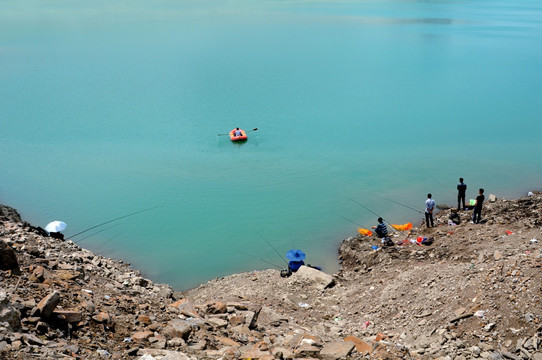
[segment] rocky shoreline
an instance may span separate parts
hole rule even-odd
[[[343,240],[338,252],[342,267],[337,274],[329,275],[306,267],[286,279],[276,270],[254,271],[213,280],[187,292],[179,292],[164,284],[155,284],[125,263],[96,255],[72,243],[42,236],[12,208],[0,205],[0,359],[341,359],[542,359],[542,283],[541,278],[542,194],[538,192],[515,200],[497,199],[484,205],[484,224],[469,224],[470,212],[461,212],[462,224],[449,226],[450,209],[444,209],[436,216],[439,226],[429,229],[420,226],[409,233],[394,233],[393,241],[404,244],[382,249],[377,239],[359,236]],[[419,236],[433,238],[434,242],[426,247],[408,241]]]

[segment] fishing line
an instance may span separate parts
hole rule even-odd
[[[100,233],[115,227],[121,224],[115,224],[100,230],[99,230],[90,234],[83,238],[73,242],[76,244],[93,236]]]
[[[388,198],[382,197],[384,196],[378,196],[384,199],[397,204],[405,207],[414,211],[418,213],[423,214],[422,212],[405,204],[399,202]]]
[[[382,220],[386,225],[391,227],[392,231],[394,232],[396,231],[387,220],[383,218],[379,215],[367,207],[355,200],[351,198],[348,198],[352,201],[357,204],[361,206],[372,213],[376,216],[380,218],[382,218]],[[343,217],[344,219],[349,221],[352,222],[352,221],[347,219]],[[359,225],[357,226],[361,226],[361,227],[363,226]]]
[[[335,213],[333,213],[333,214],[342,218],[347,221],[352,223],[360,227],[364,227],[363,226],[359,224],[354,221],[347,218],[339,214]]]
[[[259,257],[256,257],[247,253],[243,251],[238,251],[241,253],[249,257],[254,258],[266,263],[275,267],[280,270],[282,270],[283,269],[279,266],[273,263],[263,259]]]
[[[357,201],[351,198],[349,198],[350,200],[364,208],[375,215],[375,216],[380,217],[380,216],[370,209]]]
[[[270,246],[281,259],[282,260],[288,265],[288,263],[280,254],[275,248],[275,247],[272,246],[270,242],[269,242],[259,233],[257,234]]]
[[[65,239],[66,241],[73,238],[74,237],[101,226],[121,219],[139,214],[156,208],[159,206],[156,206],[149,208],[135,212],[115,218],[99,224],[91,227],[71,236]]]
[[[455,195],[455,193],[443,184],[438,180],[435,177],[431,176],[431,178],[445,189],[452,194]]]

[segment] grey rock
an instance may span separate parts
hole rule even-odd
[[[45,297],[38,303],[37,308],[37,312],[33,315],[38,315],[38,314],[42,317],[46,318],[50,316],[53,312],[60,301],[60,294],[58,291],[54,291],[54,292]]]
[[[191,333],[192,329],[191,325],[185,321],[181,319],[173,319],[168,322],[166,327],[163,332],[164,337],[165,335],[167,339],[180,338],[186,339],[189,335]]]
[[[190,358],[185,354],[181,352],[171,351],[160,349],[140,349],[137,353],[138,356],[140,356],[139,360],[149,360],[153,359],[160,360],[190,360]]]
[[[11,330],[19,330],[21,326],[20,317],[20,312],[13,307],[8,298],[6,292],[0,291],[0,323],[3,322],[7,323]]]
[[[322,290],[326,288],[331,287],[335,284],[334,278],[330,275],[316,269],[306,266],[301,266],[294,276],[307,280],[311,283],[317,288]]]

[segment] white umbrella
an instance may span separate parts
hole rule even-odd
[[[59,232],[63,230],[67,227],[66,223],[65,223],[61,221],[53,221],[46,225],[45,230],[48,232]]]

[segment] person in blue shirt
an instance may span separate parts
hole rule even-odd
[[[242,134],[241,130],[239,128],[238,126],[234,132],[234,136],[241,136]]]
[[[432,195],[430,192],[427,196],[427,199],[425,203],[425,212],[426,226],[429,227],[434,227],[433,215],[433,211],[436,205],[436,203],[434,199],[432,199]]]
[[[303,260],[297,261],[292,261],[294,260],[290,261],[289,260],[288,267],[289,271],[292,272],[296,272],[301,266],[305,264]]]
[[[459,181],[460,182],[457,186],[458,194],[458,204],[457,208],[458,212],[461,208],[460,205],[462,201],[463,208],[462,206],[463,210],[467,209],[466,208],[465,203],[465,199],[467,186],[463,181],[465,180],[462,178],[460,178]]]

